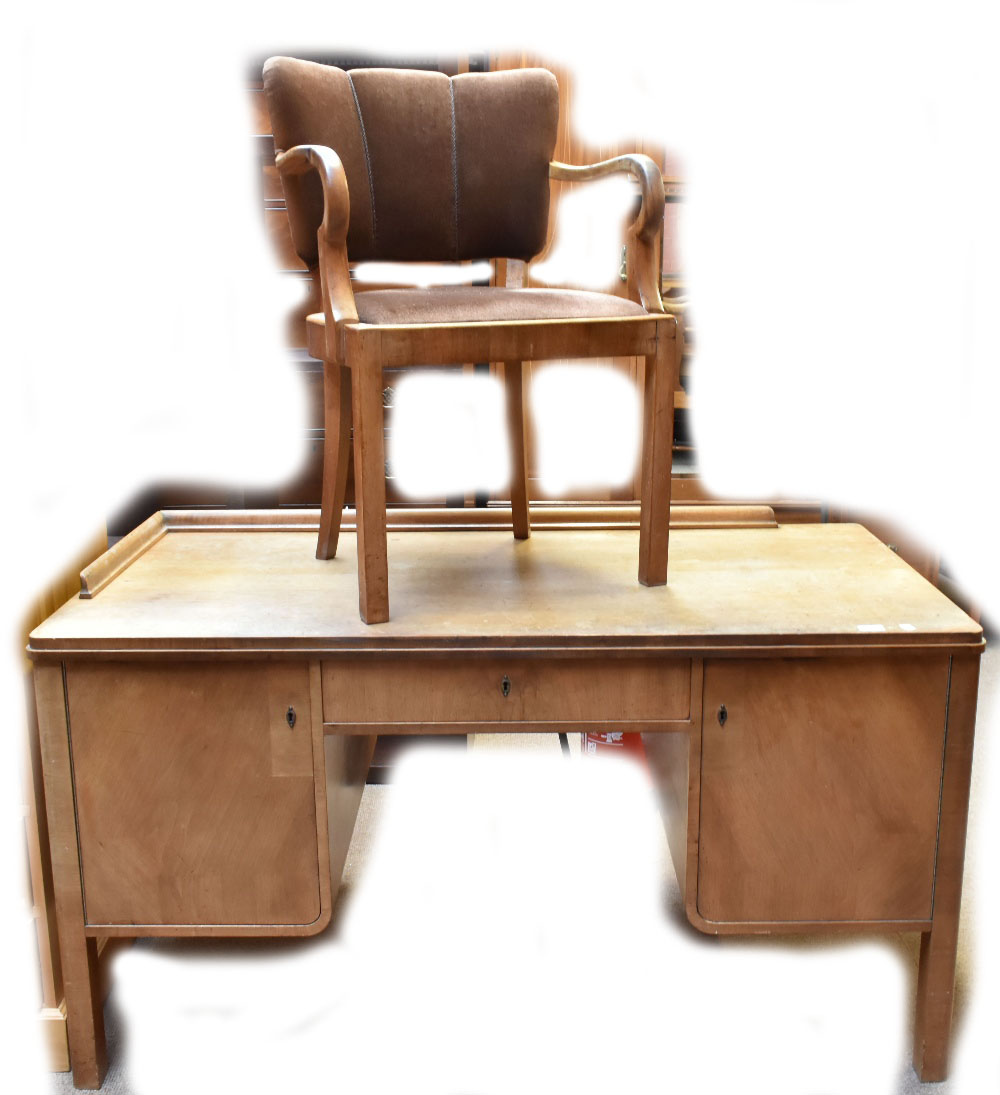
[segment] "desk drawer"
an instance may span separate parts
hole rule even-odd
[[[323,717],[325,725],[337,728],[391,726],[404,733],[430,729],[467,733],[485,725],[515,725],[510,728],[540,730],[600,723],[638,730],[655,723],[688,721],[691,707],[691,660],[648,657],[601,658],[545,658],[518,656],[427,658],[383,658],[348,657],[324,662],[322,672]]]

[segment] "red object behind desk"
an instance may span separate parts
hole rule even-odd
[[[640,734],[620,732],[600,733],[588,733],[581,734],[581,747],[584,755],[604,755],[617,753],[631,758],[645,766],[646,759]]]

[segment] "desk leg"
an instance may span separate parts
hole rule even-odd
[[[106,1071],[107,1059],[97,955],[97,940],[86,936],[81,871],[75,817],[68,724],[62,666],[37,666],[34,673],[60,953],[63,972],[70,1054],[74,1083],[77,1088],[100,1088]]]
[[[922,1082],[942,1081],[946,1078],[952,1019],[958,929],[966,837],[979,667],[978,655],[952,657],[941,799],[937,862],[935,880],[932,929],[922,934],[918,979],[913,1064]]]

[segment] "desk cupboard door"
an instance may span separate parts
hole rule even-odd
[[[949,658],[940,655],[920,657],[839,658],[706,661],[704,675],[704,715],[697,911],[708,922],[751,922],[929,920],[932,910],[938,814],[947,708]]]
[[[71,750],[87,925],[206,926],[309,925],[321,918],[321,887],[309,670],[307,664],[259,663],[148,665],[121,663],[68,666],[66,676]]]

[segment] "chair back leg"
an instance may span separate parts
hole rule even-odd
[[[350,369],[333,362],[324,362],[324,443],[320,527],[316,552],[316,559],[330,559],[336,556],[346,490],[352,411]]]
[[[508,361],[503,363],[506,400],[507,421],[510,443],[512,467],[510,487],[514,538],[527,539],[530,535],[530,525],[527,486],[526,433],[527,400],[526,387],[527,376],[521,361]]]

